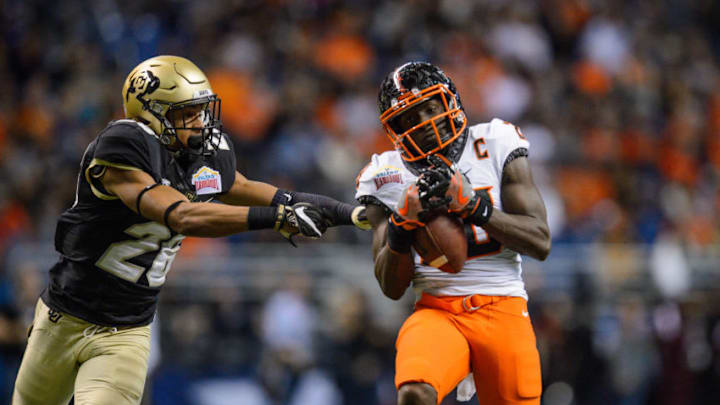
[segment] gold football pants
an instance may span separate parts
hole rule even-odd
[[[119,328],[102,327],[65,314],[50,310],[39,298],[36,308],[32,329],[15,384],[12,405],[66,405],[74,393],[76,405],[137,405],[141,400],[146,376],[150,342],[150,326]]]

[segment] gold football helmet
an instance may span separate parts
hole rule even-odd
[[[182,57],[167,55],[162,55],[145,60],[132,70],[125,81],[122,92],[125,117],[145,123],[156,133],[163,144],[172,148],[176,145],[176,130],[187,129],[184,127],[175,127],[169,118],[173,112],[188,106],[204,104],[203,115],[202,143],[194,142],[194,145],[189,145],[189,149],[199,149],[195,152],[203,153],[214,148],[205,146],[207,139],[219,138],[211,135],[221,131],[220,110],[220,99],[215,95],[205,74],[194,63]]]

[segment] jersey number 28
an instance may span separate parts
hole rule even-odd
[[[179,234],[171,238],[171,231],[163,225],[155,222],[148,222],[134,225],[125,230],[125,233],[137,239],[113,243],[96,263],[98,267],[122,279],[135,283],[145,274],[149,287],[160,287],[165,281],[166,277],[184,236]],[[144,267],[128,262],[131,258],[157,251],[155,258],[147,271]]]

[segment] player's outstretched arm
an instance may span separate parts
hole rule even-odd
[[[249,180],[237,171],[235,180],[230,190],[224,195],[217,198],[223,203],[235,205],[248,205],[277,206],[281,204],[288,205],[303,202],[312,204],[320,208],[330,227],[342,225],[353,225],[364,230],[369,230],[370,226],[365,215],[365,206],[355,206],[341,202],[327,196],[280,189],[270,184]]]
[[[223,203],[238,206],[271,206],[273,198],[277,192],[278,188],[269,184],[248,179],[239,172],[235,172],[235,178],[233,184],[226,194],[219,196],[217,199]]]
[[[509,162],[504,170],[501,191],[503,210],[493,210],[489,220],[481,226],[495,239],[509,248],[519,253],[530,256],[539,260],[544,260],[549,254],[551,247],[551,240],[549,228],[547,222],[546,209],[541,196],[533,180],[529,163],[527,158],[521,157]]]
[[[407,242],[407,250],[404,248],[397,248],[400,252],[391,249],[388,244],[388,230],[389,218],[386,214],[383,208],[376,205],[367,205],[367,217],[371,225],[373,233],[373,254],[375,266],[375,276],[384,294],[395,301],[401,297],[410,284],[414,271],[414,265],[409,245],[412,242]]]
[[[164,224],[175,231],[188,236],[209,237],[219,237],[256,229],[271,229],[292,234],[301,233],[306,236],[320,237],[326,228],[325,222],[318,208],[308,206],[288,207],[284,206],[272,207],[240,207],[228,205],[207,203],[192,203],[182,194],[170,186],[156,185],[154,179],[142,170],[125,170],[111,167],[107,167],[102,176],[101,180],[106,190],[119,198],[128,208],[153,221]]]

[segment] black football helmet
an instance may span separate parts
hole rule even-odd
[[[427,62],[409,62],[398,67],[387,76],[381,85],[378,103],[380,114],[380,120],[387,134],[409,168],[419,169],[428,166],[427,157],[438,152],[455,163],[459,159],[467,138],[467,119],[454,83],[437,67]],[[431,98],[437,98],[443,105],[444,111],[425,121],[420,123],[405,131],[397,124],[397,118],[412,107]],[[429,124],[435,133],[435,141],[432,146],[423,148],[416,143],[412,136],[417,131],[425,131]]]

